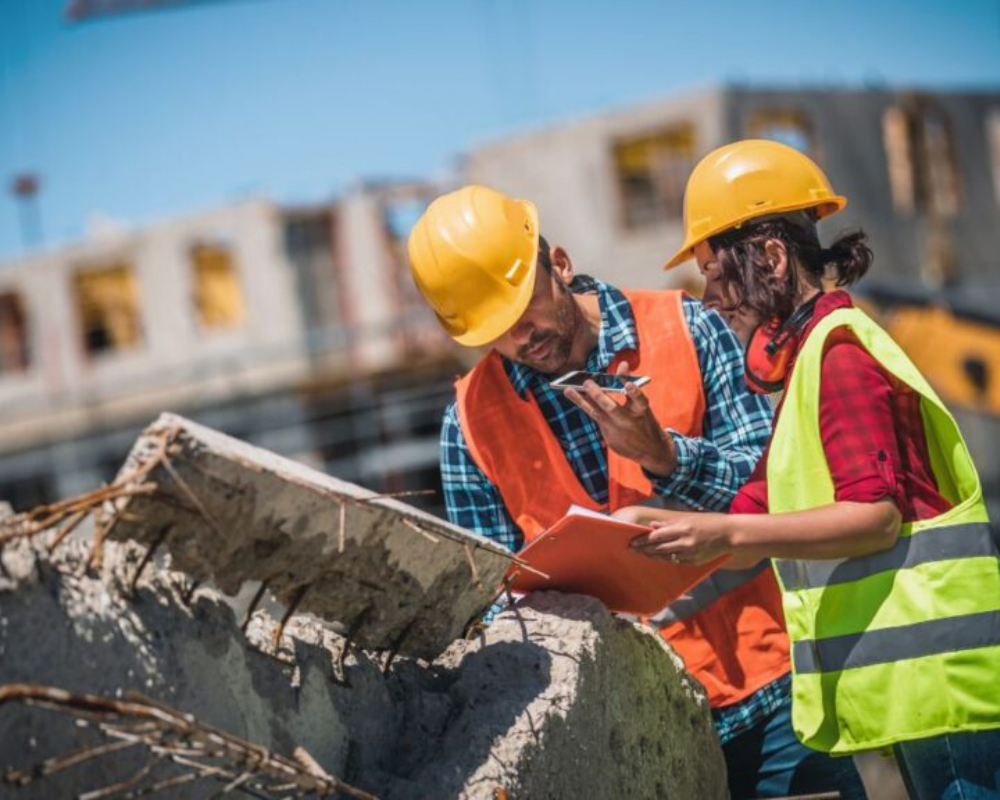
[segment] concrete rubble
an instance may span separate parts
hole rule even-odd
[[[392,498],[383,497],[171,414],[163,414],[136,442],[119,476],[138,473],[158,485],[154,495],[136,495],[119,502],[116,521],[107,537],[160,546],[170,553],[174,567],[201,582],[211,582],[227,594],[236,594],[248,581],[263,581],[279,602],[339,624],[360,646],[427,658],[436,656],[488,607],[500,589],[511,560],[510,553],[488,541]]]
[[[224,456],[204,428],[194,437],[170,435],[170,467],[204,507],[179,491],[175,505],[151,495],[130,498],[105,544],[100,569],[87,569],[89,544],[71,540],[48,553],[48,533],[8,542],[0,559],[0,688],[18,683],[41,684],[114,698],[135,690],[221,730],[287,757],[302,747],[325,772],[383,800],[543,798],[725,798],[725,768],[704,696],[657,634],[612,615],[592,597],[535,593],[501,614],[473,639],[460,638],[467,610],[483,606],[477,583],[500,584],[507,563],[486,547],[475,548],[478,581],[471,577],[463,539],[447,526],[393,501],[375,500],[348,507],[358,521],[346,527],[344,552],[358,569],[385,569],[382,589],[368,589],[378,653],[363,651],[342,636],[350,592],[302,603],[275,649],[276,618],[259,609],[245,631],[230,599],[206,584],[191,593],[192,577],[234,592],[246,580],[269,578],[288,597],[307,581],[338,591],[327,576],[335,572],[337,502],[303,480],[301,471],[253,471],[228,439]],[[0,774],[101,742],[97,733],[51,711],[9,703],[0,706]],[[15,790],[0,780],[0,798],[73,797],[138,774],[152,759],[141,747],[89,760]],[[447,594],[464,607],[437,628],[413,620],[435,612]],[[407,625],[422,644],[412,650],[435,652],[433,657],[391,656]],[[400,507],[438,541],[386,522]],[[203,798],[212,786],[201,781],[154,796]],[[417,541],[444,560],[446,565],[428,566],[412,551]],[[145,547],[123,540],[126,534],[139,541],[162,544],[162,558],[147,560]],[[289,486],[264,500],[260,487],[279,478]],[[399,579],[405,585],[398,604],[385,602]],[[178,431],[177,418],[161,418],[159,430]],[[148,775],[170,775],[171,765],[157,764]],[[138,447],[123,473],[143,463]],[[242,573],[235,562],[245,556],[251,562]],[[148,473],[162,487],[173,479]],[[380,558],[365,559],[369,544]],[[316,514],[324,522],[299,522]]]

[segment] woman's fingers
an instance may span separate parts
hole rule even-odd
[[[649,549],[659,547],[669,547],[677,543],[680,535],[676,528],[676,523],[668,521],[652,521],[648,523],[652,529],[650,532],[640,535],[631,541],[631,546],[640,549]]]

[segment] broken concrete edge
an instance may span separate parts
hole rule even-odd
[[[163,547],[176,567],[201,582],[211,581],[229,596],[236,594],[249,581],[260,581],[289,611],[303,610],[340,624],[365,647],[433,658],[477,621],[500,593],[514,556],[499,546],[416,509],[306,467],[171,414],[164,414],[140,435],[120,471],[118,481],[139,480],[152,491],[132,492],[113,502],[115,521],[105,536],[110,540],[133,540],[153,550]]]
[[[293,460],[219,432],[171,412],[164,412],[144,430],[144,434],[166,432],[171,439],[187,435],[197,445],[198,439],[189,435],[193,433],[207,441],[216,440],[232,451],[232,459],[247,469],[260,471],[262,460],[276,475],[339,503],[360,503],[393,511],[405,517],[418,521],[432,533],[440,535],[460,544],[469,544],[505,558],[513,563],[516,557],[507,549],[480,534],[464,529],[434,515],[393,498],[346,482]]]

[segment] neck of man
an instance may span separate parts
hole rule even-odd
[[[598,294],[573,294],[573,300],[579,315],[579,323],[568,363],[565,371],[578,370],[586,370],[587,361],[591,353],[598,344],[601,324],[601,313]]]

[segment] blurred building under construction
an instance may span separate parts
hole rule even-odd
[[[351,480],[391,493],[436,485],[440,414],[460,367],[455,350],[415,291],[405,259],[405,233],[436,190],[424,185],[361,186],[331,205],[288,209],[257,199],[132,231],[98,230],[84,242],[7,263],[0,270],[0,496],[18,508],[89,489],[114,476],[135,433],[163,409],[184,410],[226,431]]]
[[[700,279],[692,263],[664,275],[658,268],[682,243],[682,194],[692,167],[711,149],[737,139],[753,137],[779,140],[805,151],[822,165],[839,193],[849,197],[848,209],[824,224],[826,235],[861,226],[869,235],[875,255],[873,270],[857,291],[922,370],[960,421],[983,479],[994,521],[1000,516],[1000,92],[803,89],[727,86],[553,126],[479,147],[466,158],[464,178],[532,199],[538,205],[543,234],[551,241],[566,244],[578,268],[628,286],[659,287],[670,283],[699,291]]]
[[[258,199],[131,231],[104,230],[77,244],[0,265],[0,497],[19,507],[91,488],[114,473],[139,429],[162,410],[172,410],[383,492],[437,487],[438,425],[454,376],[473,355],[454,347],[415,293],[405,258],[405,234],[429,199],[447,187],[418,182],[362,185],[328,205],[289,209]],[[449,183],[482,182],[538,203],[544,235],[567,246],[579,270],[629,287],[701,286],[691,266],[663,274],[659,264],[680,245],[683,186],[699,157],[720,144],[750,136],[782,140],[807,152],[821,163],[850,204],[826,231],[861,226],[869,233],[876,256],[874,271],[859,290],[958,415],[1000,520],[1000,219],[1000,94],[873,90],[791,90],[729,86],[549,127],[474,148]],[[440,498],[422,505],[440,512]]]

